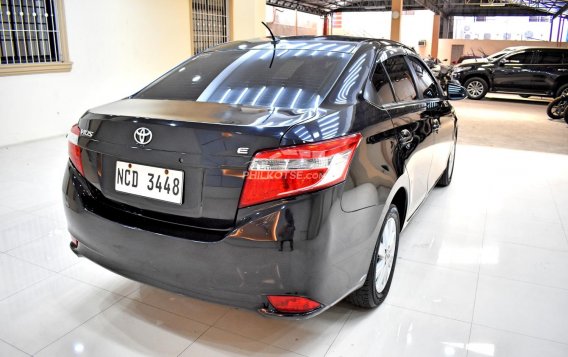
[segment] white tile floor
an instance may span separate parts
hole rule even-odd
[[[0,149],[0,349],[0,356],[73,356],[77,355],[106,356],[154,355],[159,356],[466,356],[568,356],[568,156],[476,146],[459,145],[454,181],[450,187],[433,191],[426,203],[402,235],[399,259],[391,292],[384,305],[374,311],[364,311],[342,303],[316,318],[304,321],[283,321],[263,318],[255,313],[194,300],[130,281],[73,255],[69,249],[61,201],[61,179],[66,159],[66,143],[64,137]]]

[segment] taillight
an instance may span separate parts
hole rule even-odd
[[[316,301],[303,297],[298,296],[282,295],[273,295],[271,296],[266,296],[269,302],[276,311],[283,313],[293,313],[297,314],[310,312],[317,309],[321,307],[321,304]]]
[[[68,145],[69,157],[71,161],[77,170],[83,175],[84,175],[83,167],[81,159],[81,149],[78,145],[78,140],[80,135],[80,131],[79,126],[76,124],[72,126],[72,127],[67,137],[68,139]]]
[[[345,180],[352,157],[361,139],[361,133],[320,142],[258,152],[254,157],[249,167],[239,205],[240,208],[277,199],[317,190],[332,186]]]

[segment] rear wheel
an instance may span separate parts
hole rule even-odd
[[[488,86],[487,82],[483,79],[478,77],[468,79],[465,83],[465,87],[467,92],[468,98],[476,100],[480,100],[485,96],[488,91]]]
[[[396,206],[391,204],[388,212],[385,218],[373,255],[365,283],[362,287],[355,291],[347,297],[347,301],[357,306],[365,308],[373,308],[379,306],[385,299],[390,289],[393,275],[396,263],[396,259],[398,251],[398,244],[400,229],[400,225],[399,214]]]
[[[444,187],[449,186],[452,180],[454,167],[456,149],[456,145],[454,141],[453,148],[450,152],[446,169],[445,170],[439,180],[437,184],[437,186]]]
[[[547,108],[547,114],[550,118],[555,119],[559,119],[563,118],[565,114],[568,107],[568,96],[562,96],[555,99],[550,103],[549,104]]]

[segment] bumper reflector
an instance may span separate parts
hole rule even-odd
[[[76,238],[72,237],[71,240],[70,247],[73,249],[77,249],[79,244],[79,242]]]
[[[267,296],[269,302],[275,310],[281,313],[289,313],[294,314],[305,313],[310,312],[317,309],[321,307],[321,304],[313,300],[303,297],[298,296],[282,295],[274,295],[270,296]]]

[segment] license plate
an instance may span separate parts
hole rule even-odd
[[[115,189],[117,191],[178,204],[182,204],[184,181],[184,172],[176,170],[147,166],[143,165],[117,161],[116,166]]]

